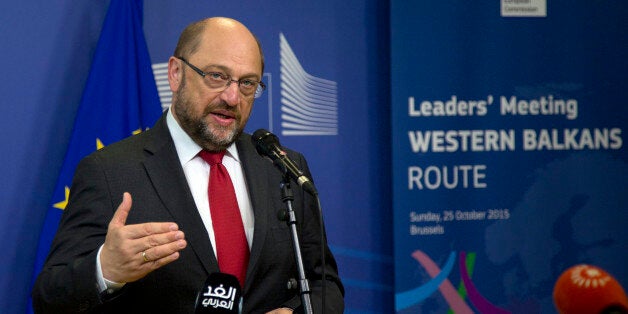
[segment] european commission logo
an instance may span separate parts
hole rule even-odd
[[[338,135],[338,109],[337,82],[313,76],[306,72],[295,55],[284,35],[280,33],[280,55],[281,119],[281,134],[285,136],[296,135],[300,136],[307,135]]]
[[[302,66],[283,33],[279,33],[280,61],[280,116],[281,136],[333,136],[338,134],[338,91],[336,82],[309,74]],[[167,62],[153,64],[152,67],[163,111],[169,107],[172,101],[172,93],[169,87],[167,76]],[[270,73],[265,73],[264,78],[268,86],[266,94],[268,98],[269,128],[273,130],[273,87]]]

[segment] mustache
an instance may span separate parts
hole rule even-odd
[[[221,100],[220,103],[216,104],[211,104],[204,107],[203,113],[204,115],[208,115],[212,113],[213,111],[218,110],[222,110],[227,111],[234,114],[234,116],[238,119],[240,119],[241,115],[236,106],[232,106]]]

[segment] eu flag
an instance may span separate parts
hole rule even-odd
[[[142,0],[112,0],[109,6],[84,90],[66,155],[40,237],[33,275],[33,282],[42,268],[70,193],[69,189],[75,168],[81,159],[97,149],[137,133],[153,125],[161,115],[161,107],[142,28]],[[28,312],[32,313],[32,305],[29,301]]]

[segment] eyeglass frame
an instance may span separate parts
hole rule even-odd
[[[208,75],[213,74],[218,74],[222,78],[226,80],[226,84],[221,92],[227,89],[230,85],[230,84],[234,82],[238,84],[238,89],[240,92],[240,84],[244,81],[249,81],[253,83],[257,84],[257,86],[253,94],[252,94],[255,99],[259,98],[266,89],[266,85],[262,81],[258,81],[246,78],[247,79],[234,80],[230,75],[219,72],[205,72],[199,68],[195,66],[189,62],[183,57],[175,56],[175,58],[179,59],[197,73],[204,78]]]

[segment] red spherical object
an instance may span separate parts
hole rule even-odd
[[[619,313],[628,313],[628,299],[623,289],[616,279],[599,267],[583,264],[572,267],[563,272],[557,281],[554,288],[553,295],[554,303],[559,313],[564,314],[594,314],[603,313],[612,309],[618,310]]]

